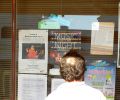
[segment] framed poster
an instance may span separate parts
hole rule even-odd
[[[18,64],[18,69],[19,73],[40,73],[45,74],[47,73],[47,69],[48,53],[48,31],[46,30],[19,30],[19,47]]]
[[[81,50],[81,31],[77,30],[51,30],[49,33],[49,61],[48,61],[51,66],[53,66],[53,68],[59,68],[59,62],[62,56],[71,49],[74,49]]]

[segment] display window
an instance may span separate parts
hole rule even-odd
[[[74,49],[78,51],[81,55],[85,57],[87,71],[85,75],[85,82],[89,85],[100,90],[106,96],[107,100],[119,100],[119,72],[120,72],[119,68],[120,64],[119,57],[119,51],[120,46],[119,39],[119,10],[119,0],[63,0],[52,0],[54,1],[46,0],[5,0],[0,1],[0,6],[3,8],[0,12],[0,28],[1,32],[0,37],[0,81],[1,79],[0,88],[0,100],[44,100],[46,96],[52,92],[60,84],[64,83],[64,80],[62,80],[59,71],[59,66],[62,56],[66,54],[70,49]],[[92,67],[95,70],[91,70]]]

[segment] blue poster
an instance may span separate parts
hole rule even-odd
[[[115,82],[116,70],[116,66],[112,65],[100,66],[89,65],[91,66],[87,66],[87,70],[85,74],[85,80],[86,84],[87,84],[93,87],[98,89],[106,96],[107,100],[114,100],[115,94]]]

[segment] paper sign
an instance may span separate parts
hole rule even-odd
[[[86,84],[87,84],[95,88],[100,90],[105,95],[107,99],[105,100],[114,100],[115,96],[115,84],[116,70],[116,66],[108,65],[110,66],[87,66],[87,70],[85,74],[85,80]]]
[[[40,73],[45,74],[47,73],[47,69],[48,53],[48,31],[46,30],[19,30],[19,52],[18,59],[19,57],[18,62],[18,72],[21,73]]]
[[[94,30],[96,29],[92,30],[91,43],[91,52],[90,50],[91,54],[100,55],[112,55],[113,54],[113,50],[114,38],[114,23],[110,22],[99,22],[98,25],[99,23],[99,30]],[[96,23],[97,27],[96,25],[97,28],[98,26]],[[95,24],[93,26],[96,24],[92,23]]]
[[[45,75],[37,75],[23,74],[18,74],[18,100],[44,100],[47,95],[47,76]]]

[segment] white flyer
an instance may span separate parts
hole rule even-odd
[[[47,69],[48,55],[48,30],[19,30],[19,42],[18,59],[18,69],[19,73],[40,73],[45,74],[47,73]]]
[[[90,50],[91,54],[100,55],[112,55],[113,53],[114,36],[114,23],[112,22],[95,22],[94,24],[93,22],[92,28],[91,43],[91,52]]]
[[[18,100],[44,100],[47,95],[47,76],[45,75],[38,75],[24,74],[18,74]]]
[[[51,91],[55,90],[58,86],[65,82],[65,80],[57,78],[52,78]]]

